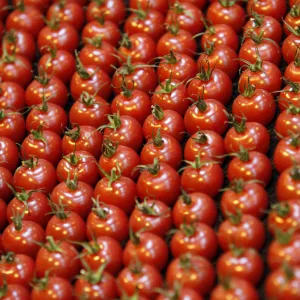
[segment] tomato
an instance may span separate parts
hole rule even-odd
[[[260,299],[260,298],[257,291],[253,285],[247,281],[238,277],[233,277],[228,280],[230,282],[226,282],[222,285],[223,284],[218,284],[213,290],[210,296],[210,300],[215,300],[224,299],[224,297],[229,299],[233,299],[241,297],[245,300],[256,300]]]
[[[241,146],[247,150],[256,151],[263,153],[267,153],[269,149],[270,141],[270,137],[269,133],[265,127],[259,123],[255,122],[247,122],[245,118],[243,117],[240,122],[233,121],[234,126],[229,129],[224,139],[225,147],[227,153],[235,153],[239,151]]]
[[[38,278],[44,277],[47,273],[50,276],[56,276],[61,277],[67,280],[71,280],[74,276],[78,274],[80,269],[80,262],[78,258],[78,253],[75,247],[71,244],[65,241],[56,241],[50,236],[46,237],[47,243],[40,248],[37,254],[36,259],[36,274]]]
[[[271,0],[261,0],[257,1],[251,0],[247,3],[247,11],[251,16],[252,11],[259,14],[270,16],[274,17],[276,20],[281,21],[283,17],[284,17],[286,13],[287,7],[286,1],[282,0],[275,1]]]
[[[130,35],[136,33],[145,33],[147,34],[156,41],[164,34],[164,15],[160,12],[156,10],[149,8],[145,10],[141,8],[139,8],[132,12],[125,21],[124,26],[124,32]]]
[[[117,278],[117,281],[120,291],[124,291],[128,294],[126,295],[133,296],[138,289],[139,295],[147,297],[150,299],[155,299],[157,295],[156,289],[161,288],[163,284],[163,280],[161,275],[159,271],[155,267],[148,264],[140,264],[136,263],[136,264],[124,268],[119,274]]]
[[[32,67],[31,62],[25,57],[18,54],[16,54],[10,55],[4,52],[3,53],[0,62],[0,74],[2,81],[10,81],[20,85],[21,87],[26,88],[31,81],[32,79],[32,71],[31,73]]]
[[[166,290],[163,290],[161,294],[155,299],[158,300],[167,300],[171,299],[175,297],[178,297],[179,300],[189,299],[190,300],[202,300],[203,298],[194,290],[190,288],[184,287],[177,287],[176,283],[175,285],[174,283],[174,287],[170,289]]]
[[[276,145],[273,157],[274,164],[278,172],[280,173],[289,168],[296,162],[296,163],[300,163],[300,138],[298,135],[290,134],[290,136],[281,139]]]
[[[69,114],[70,122],[76,124],[80,126],[84,125],[88,125],[97,128],[107,123],[108,121],[107,115],[111,113],[110,105],[106,100],[99,96],[95,95],[91,95],[87,92],[83,92],[78,100],[74,102],[70,110]]]
[[[167,268],[166,275],[166,281],[169,286],[173,286],[175,282],[179,282],[182,286],[194,289],[196,292],[202,296],[209,294],[213,287],[215,282],[216,275],[213,267],[211,263],[206,259],[204,257],[192,255],[188,253],[178,257],[171,261]]]
[[[12,195],[13,195],[12,191],[7,184],[7,183],[12,186],[13,184],[13,176],[11,172],[7,169],[3,167],[0,167],[0,198],[7,202],[12,199]]]
[[[222,213],[225,217],[228,213],[233,214],[237,211],[239,211],[243,214],[248,214],[253,216],[257,218],[261,218],[263,217],[268,206],[268,196],[267,192],[263,186],[257,182],[251,181],[245,181],[241,178],[237,178],[232,180],[229,187],[223,192],[220,203]]]
[[[47,276],[40,279],[38,279],[34,280],[34,284],[31,293],[31,299],[34,300],[44,299],[45,300],[50,300],[55,297],[55,299],[60,300],[69,300],[73,292],[73,288],[71,284],[65,279],[60,277],[55,276],[51,276],[49,277]]]
[[[114,71],[114,66],[118,66],[118,60],[116,56],[116,52],[114,47],[108,42],[104,41],[96,35],[93,39],[89,39],[81,50],[79,54],[79,58],[84,66],[93,65],[97,66],[107,73],[108,75],[112,75]]]
[[[125,9],[125,5],[123,1],[121,0],[112,0],[100,1],[94,0],[96,1],[91,1],[86,8],[86,18],[88,22],[89,22],[105,15],[106,20],[108,20],[118,24],[122,23],[123,20],[124,22],[126,12]]]
[[[87,0],[65,0],[67,4],[68,3],[75,2],[79,4],[79,5],[83,7],[84,6],[87,4]],[[52,0],[53,3],[56,3],[60,1],[61,0]]]
[[[110,237],[106,236],[102,236],[89,242],[82,244],[83,248],[81,255],[83,257],[83,261],[88,265],[91,270],[96,271],[103,263],[107,264],[105,270],[111,274],[115,275],[121,270],[122,264],[122,253],[123,251],[119,243],[114,239]],[[83,268],[85,265],[83,263]]]
[[[126,267],[133,263],[137,260],[141,263],[150,265],[157,268],[160,272],[162,270],[166,267],[168,260],[168,253],[169,255],[168,247],[166,243],[162,238],[157,235],[150,232],[142,232],[143,228],[140,232],[131,233],[130,238],[125,247],[123,251],[123,263]]]
[[[297,107],[300,107],[299,94],[300,96],[300,82],[294,82],[284,78],[285,83],[287,84],[284,88],[280,93],[278,99],[279,107],[281,111],[288,109],[289,105],[291,104]]]
[[[29,60],[32,61],[35,59],[36,49],[35,41],[32,35],[29,33],[25,31],[12,29],[12,30],[6,32],[3,39],[2,44],[2,48],[5,49],[8,54],[13,55],[11,54],[16,54],[21,55],[25,57]]]
[[[201,160],[198,154],[193,161],[186,161],[187,165],[184,170],[181,176],[181,187],[187,192],[197,192],[204,193],[214,198],[222,187],[224,182],[224,175],[223,171],[221,167],[218,162]]]
[[[116,206],[123,210],[126,214],[130,214],[134,207],[135,203],[136,194],[137,194],[136,190],[136,186],[135,182],[131,179],[127,177],[121,175],[120,169],[112,168],[110,174],[105,172],[104,170],[101,170],[105,176],[96,184],[94,191],[94,197],[100,199],[104,203]]]
[[[75,146],[77,150],[82,150],[90,153],[97,159],[99,159],[101,153],[101,149],[103,137],[94,127],[86,125],[79,126],[75,124],[73,128],[65,132],[65,134],[62,140],[62,151],[64,155],[66,155],[74,151]]]
[[[19,161],[19,156],[18,158],[19,152],[18,148],[16,145],[14,141],[9,138],[3,136],[1,137],[0,138],[0,167],[7,168],[10,172],[14,172],[18,165]]]
[[[175,111],[182,115],[184,115],[191,101],[187,97],[187,89],[183,83],[176,79],[172,79],[172,75],[171,77],[160,83],[159,84],[153,93],[151,99],[152,103],[159,105],[163,109],[167,109]]]
[[[63,107],[65,106],[68,100],[68,91],[65,85],[58,77],[54,76],[49,77],[46,73],[36,77],[28,86],[25,93],[25,104],[28,106],[32,106],[40,104],[43,102],[43,98],[46,97],[51,102]]]
[[[295,165],[291,167],[284,170],[279,176],[277,180],[276,191],[277,200],[280,201],[284,201],[292,199],[298,199],[300,195],[300,168],[299,164],[295,164]]]
[[[52,191],[50,198],[52,203],[57,205],[61,203],[63,205],[70,211],[75,212],[83,218],[85,219],[91,211],[93,204],[91,199],[93,195],[93,188],[88,184],[82,181],[78,181],[78,177],[72,177],[74,178],[69,178],[65,181],[62,182],[55,186],[55,187]]]
[[[90,241],[95,237],[107,236],[111,237],[115,239],[119,242],[122,242],[126,240],[129,234],[128,229],[128,218],[123,210],[113,205],[101,203],[94,199],[94,206],[92,210],[88,216],[86,223],[87,236]]]
[[[184,116],[184,124],[187,132],[191,135],[196,134],[199,130],[204,131],[213,131],[222,136],[227,131],[228,125],[228,116],[225,106],[220,101],[213,99],[204,99],[200,95],[196,95],[198,99],[189,107]],[[204,92],[207,89],[203,89]]]
[[[204,52],[200,54],[199,58],[197,59],[197,63],[198,69],[200,72],[203,61],[208,61],[210,65],[225,72],[231,79],[235,78],[238,72],[239,68],[239,64],[237,59],[238,57],[236,53],[233,49],[228,46],[224,45],[215,45],[213,42],[212,44],[204,45]]]
[[[295,82],[299,80],[299,75],[300,55],[300,50],[297,50],[294,59],[294,61],[289,64],[285,69],[284,74],[284,78],[293,82]]]
[[[60,136],[55,132],[43,129],[41,125],[37,130],[31,130],[30,134],[24,139],[21,145],[21,156],[23,160],[28,159],[33,156],[38,158],[42,158],[47,160],[55,166],[56,166],[61,158],[62,152],[62,144]]]
[[[141,170],[141,173],[138,179],[136,187],[137,187],[137,196],[141,199],[147,197],[161,201],[170,206],[175,203],[176,199],[180,194],[180,177],[176,170],[171,167],[165,163],[161,163],[157,157],[153,160],[153,164],[147,165],[139,165],[137,168]]]
[[[264,263],[259,253],[255,249],[247,248],[236,248],[234,245],[230,250],[222,254],[219,258],[217,262],[217,273],[220,278],[233,277],[237,277],[246,280],[254,285],[258,284],[263,275],[264,267]]]
[[[135,89],[132,90],[127,88],[125,84],[122,88],[122,92],[115,96],[111,104],[111,110],[114,114],[119,111],[119,115],[127,115],[136,119],[142,125],[147,116],[151,114],[151,101],[149,95],[143,91]]]
[[[35,222],[44,227],[46,226],[48,222],[51,217],[49,214],[51,211],[48,200],[47,196],[43,193],[39,191],[33,191],[35,190],[27,191],[23,190],[20,192],[15,192],[14,195],[15,196],[9,203],[7,207],[6,214],[7,222],[12,223],[14,215],[19,212],[20,216],[24,214],[23,221],[30,221]]]
[[[8,284],[16,284],[21,285],[27,287],[30,283],[33,278],[34,274],[35,263],[33,259],[29,256],[22,254],[16,254],[12,252],[8,252],[7,254],[1,256],[0,264],[0,268],[2,276],[0,281],[3,282],[3,276]]]
[[[217,252],[218,247],[218,243],[217,238],[215,233],[211,227],[201,222],[197,222],[196,224],[190,224],[188,225],[184,223],[180,225],[179,230],[175,232],[170,242],[170,247],[173,257],[177,257],[184,254],[188,252],[194,255],[198,255],[207,259],[212,260],[215,256]]]
[[[108,139],[104,139],[102,150],[103,148],[102,154],[99,160],[100,172],[101,177],[104,177],[105,175],[101,173],[102,168],[106,172],[108,173],[112,170],[110,169],[119,167],[122,172],[122,175],[130,178],[134,180],[137,178],[138,172],[134,171],[135,167],[140,163],[140,159],[138,154],[131,148],[121,145],[119,145]]]
[[[279,231],[286,232],[292,231],[298,233],[299,229],[299,224],[300,205],[300,201],[298,200],[289,199],[287,202],[282,202],[273,204],[269,213],[267,222],[269,231],[274,235],[276,232],[276,230],[281,230]]]
[[[44,12],[46,10],[50,3],[50,0],[25,0],[23,1],[24,5],[32,6],[36,8],[42,12]],[[16,0],[13,0],[12,2],[14,6],[18,7],[20,1]]]
[[[67,51],[63,50],[49,49],[49,52],[42,55],[38,62],[38,69],[40,73],[43,72],[49,76],[53,75],[60,79],[60,80],[66,84],[70,82],[72,76],[76,70],[76,64],[75,59],[73,55]]]
[[[21,166],[15,171],[13,179],[13,183],[17,191],[20,191],[21,189],[28,190],[41,190],[46,193],[50,193],[57,184],[55,168],[50,162],[46,160],[41,158],[39,159],[31,156],[28,160],[23,160]]]
[[[219,69],[211,68],[209,61],[203,61],[200,67],[200,72],[189,82],[187,90],[188,96],[195,100],[195,102],[200,94],[204,100],[209,99],[214,99],[220,102],[225,105],[230,101],[232,94],[232,82],[230,78],[226,73]]]
[[[146,231],[157,235],[163,238],[167,232],[171,229],[172,225],[172,219],[170,209],[166,204],[161,201],[149,199],[144,199],[142,203],[137,202],[135,207],[130,216],[129,221],[129,226],[133,232],[142,232]]]
[[[265,295],[270,299],[275,298],[279,300],[290,299],[297,299],[300,295],[300,288],[299,284],[300,276],[300,270],[298,266],[292,266],[284,263],[281,267],[275,270],[268,275],[265,281]]]
[[[228,251],[231,244],[233,244],[237,247],[253,248],[257,250],[261,249],[265,241],[265,230],[262,222],[255,217],[245,214],[238,213],[234,214],[229,214],[229,219],[222,222],[219,228],[218,233],[219,245],[224,251]]]
[[[291,34],[286,37],[282,44],[282,54],[283,58],[287,64],[288,64],[294,61],[296,54],[298,48],[300,43],[300,30],[296,28],[297,29],[289,29],[291,30]]]
[[[209,6],[207,10],[206,16],[207,20],[211,22],[212,25],[220,24],[224,24],[228,25],[234,29],[237,33],[241,32],[246,18],[246,15],[242,6],[235,2],[231,2],[222,0],[217,0],[219,1],[212,2]]]
[[[276,120],[275,125],[275,129],[278,136],[282,138],[287,137],[292,133],[296,134],[300,134],[300,125],[299,121],[300,117],[300,108],[296,107],[292,104],[290,104],[288,108],[280,113]]]
[[[168,5],[169,5],[168,1],[164,0],[158,0],[160,1],[154,0],[130,0],[129,3],[129,7],[132,9],[142,8],[143,9],[147,9],[149,8],[154,9],[161,12],[162,13],[166,13],[169,7]]]
[[[83,28],[81,34],[81,35],[83,42],[87,38],[92,38],[96,36],[97,36],[101,37],[102,41],[104,41],[108,42],[114,46],[115,48],[119,42],[121,38],[121,33],[117,25],[113,22],[107,19],[106,20],[104,15],[96,20],[88,22]]]
[[[203,31],[204,27],[203,21],[202,21],[204,17],[202,11],[197,6],[192,3],[186,2],[179,3],[179,1],[174,3],[174,5],[170,7],[166,16],[165,23],[170,26],[174,21],[175,19],[178,24],[180,28],[189,32],[194,35],[199,33]]]
[[[103,137],[108,138],[112,141],[117,143],[121,145],[129,147],[136,151],[137,151],[141,148],[143,141],[143,134],[142,127],[138,121],[134,118],[126,115],[121,115],[121,117],[118,112],[108,116],[109,123],[100,127],[101,130],[103,130]]]
[[[30,296],[28,289],[21,285],[13,284],[5,284],[0,287],[0,291],[1,297],[3,300],[8,300],[12,299],[19,300],[27,300],[31,299]]]
[[[219,45],[223,45],[227,46],[231,48],[236,52],[238,50],[239,44],[238,36],[234,29],[228,25],[224,24],[215,24],[217,25],[212,25],[206,28],[206,30],[202,36],[201,39],[201,48],[205,50],[205,45],[212,44],[212,43],[217,46]]]
[[[7,226],[3,232],[2,237],[2,247],[5,252],[13,252],[17,254],[24,254],[29,256],[35,258],[40,247],[37,243],[43,243],[45,239],[45,233],[42,227],[37,223],[30,221],[22,220],[23,216],[16,213],[13,217],[13,222]]]
[[[96,160],[89,152],[81,150],[75,150],[68,154],[61,159],[58,164],[56,169],[57,179],[60,183],[61,182],[67,179],[69,175],[72,179],[75,176],[81,181],[85,182],[90,185],[94,186],[98,180],[98,169]]]
[[[50,6],[48,7],[46,17],[49,22],[55,18],[61,22],[66,23],[74,27],[76,30],[80,31],[83,26],[85,19],[84,15],[85,13],[83,7],[78,3],[74,2],[70,2],[68,3],[60,1],[59,3],[54,3]]]
[[[185,129],[183,119],[180,114],[174,111],[170,110],[164,110],[157,104],[152,106],[152,114],[147,117],[144,122],[143,127],[143,132],[144,136],[147,140],[154,135],[157,135],[158,128],[160,128],[162,134],[170,135],[180,142],[183,140],[184,136]]]
[[[292,33],[288,30],[288,26],[295,28],[300,25],[300,20],[299,15],[300,17],[299,7],[300,9],[299,3],[297,3],[292,6],[291,6],[290,10],[287,14],[284,19],[285,23],[284,24],[284,32],[287,36]]]
[[[40,31],[44,25],[44,22],[42,14],[37,8],[31,5],[23,5],[26,4],[21,2],[16,9],[11,12],[7,18],[5,24],[6,30],[14,29],[19,30],[23,30],[33,35],[34,38],[38,38],[37,37]]]
[[[18,84],[13,82],[7,81],[0,83],[0,108],[2,109],[7,108],[9,107],[14,109],[17,110],[23,109],[25,105],[25,92],[23,88]]]

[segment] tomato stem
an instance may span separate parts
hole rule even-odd
[[[275,230],[275,238],[277,242],[281,245],[286,245],[290,243],[293,237],[294,233],[294,229],[292,228],[291,227],[288,231],[284,232],[281,230],[277,228]]]
[[[191,138],[197,143],[202,144],[202,145],[207,143],[208,139],[206,134],[198,130],[196,133],[196,137],[195,138]]]
[[[286,261],[285,260],[282,266],[282,268],[284,272],[285,276],[288,281],[292,280],[295,276],[295,275],[294,271],[291,265]]]
[[[110,158],[114,156],[117,150],[118,144],[118,142],[116,142],[106,138],[107,139],[104,139],[102,146],[102,153],[104,157]]]
[[[94,198],[92,198],[93,204],[94,202],[94,207],[92,209],[93,213],[98,217],[101,219],[106,219],[108,213],[105,209],[105,208],[100,207],[100,204],[98,200]]]
[[[279,216],[282,218],[286,218],[289,215],[290,211],[290,206],[287,202],[285,203],[277,203],[271,206],[272,210],[274,210],[277,214]]]
[[[241,145],[240,147],[240,151],[237,153],[233,155],[235,155],[243,162],[248,162],[250,160],[249,151],[246,149]]]
[[[58,219],[63,220],[67,219],[69,216],[70,212],[66,212],[65,210],[65,206],[60,199],[58,204],[51,202],[50,203],[51,208],[52,210],[51,214],[54,214]]]
[[[41,290],[45,290],[47,288],[49,280],[49,270],[47,270],[44,277],[42,278],[37,278],[37,277],[33,279],[34,288],[43,291]]]
[[[297,165],[295,164],[292,169],[289,173],[292,179],[298,181],[300,181],[300,165]]]
[[[38,140],[43,142],[44,145],[47,145],[47,140],[46,140],[44,135],[43,134],[43,124],[40,124],[37,129],[38,130],[33,130],[32,128],[31,132],[30,132],[34,140]]]
[[[76,130],[73,130],[72,129],[65,132],[65,136],[71,137],[70,138],[71,140],[75,142],[76,141],[80,138],[80,126],[78,124],[74,124],[74,127],[72,128]]]
[[[159,148],[163,146],[164,144],[164,140],[162,139],[161,132],[161,128],[158,128],[155,136],[154,131],[153,129],[152,136],[152,141],[154,145],[154,146]]]
[[[160,170],[160,166],[158,157],[155,157],[153,161],[153,164],[143,165],[139,165],[134,168],[134,170],[147,171],[152,175],[154,176],[158,174]]]
[[[160,90],[154,92],[154,94],[169,94],[179,86],[183,83],[182,82],[175,84],[177,83],[172,82],[171,76],[172,78],[172,73],[170,73],[170,78],[169,78],[165,80],[165,84],[159,82]]]
[[[129,232],[130,241],[135,245],[136,245],[140,244],[141,240],[140,242],[140,237],[139,232],[134,232],[130,227]]]
[[[215,48],[215,43],[213,42],[206,42],[204,48],[204,53],[209,56],[212,55],[213,52]]]
[[[235,225],[239,225],[241,222],[242,218],[242,214],[240,210],[237,210],[235,214],[233,213],[227,212],[226,215],[231,224]]]
[[[186,193],[182,188],[181,191],[181,195],[180,197],[183,201],[185,205],[190,205],[192,204],[192,200],[188,193]]]
[[[23,226],[22,222],[25,214],[25,210],[20,214],[21,213],[17,210],[18,211],[13,211],[13,217],[12,215],[11,220],[14,224],[15,228],[16,231],[20,231],[21,230]]]
[[[7,295],[8,289],[7,283],[4,276],[2,277],[4,277],[3,282],[1,287],[0,285],[0,297],[1,299],[5,297]]]
[[[166,62],[168,64],[175,64],[179,61],[178,60],[175,55],[172,49],[171,49],[169,53],[164,56],[163,58]]]
[[[122,125],[122,123],[120,118],[119,111],[116,113],[108,115],[108,119],[109,123],[103,125],[96,129],[102,131],[107,128],[112,129],[115,133]]]
[[[180,228],[183,232],[185,236],[190,237],[194,235],[196,231],[196,229],[194,225],[192,224],[187,224],[183,223],[180,227]]]
[[[215,67],[214,67],[211,69],[209,60],[207,59],[205,59],[200,62],[200,71],[196,76],[196,78],[202,81],[206,82],[210,80],[212,73],[213,72]]]
[[[233,179],[235,180],[231,181],[230,185],[230,189],[236,193],[238,194],[239,193],[243,192],[245,184],[244,180],[242,179]]]
[[[98,284],[102,281],[105,269],[107,265],[107,262],[103,263],[96,271],[91,270],[86,263],[82,260],[83,264],[87,270],[83,269],[81,271],[80,277],[84,278],[85,280],[91,284]]]
[[[144,214],[151,216],[159,216],[159,215],[155,210],[155,202],[154,202],[150,205],[148,204],[147,199],[146,197],[142,203],[141,203],[136,200],[136,208]]]
[[[127,33],[124,33],[121,40],[119,44],[120,44],[120,47],[123,47],[127,49],[131,49],[132,47],[132,43]]]
[[[1,255],[1,261],[5,260],[6,263],[14,263],[15,261],[15,253],[10,251],[5,254]]]
[[[244,85],[244,92],[240,94],[247,98],[251,98],[254,95],[255,91],[255,85],[251,84],[250,81],[250,76],[248,76],[247,80]]]
[[[37,166],[38,162],[38,158],[32,156],[27,160],[23,160],[22,162],[22,166],[26,168],[32,169]]]
[[[90,75],[84,67],[80,59],[77,51],[75,51],[76,65],[76,70],[78,74],[82,79],[87,80],[91,78],[93,76],[91,75]]]
[[[158,104],[154,104],[153,106],[152,104],[152,114],[155,119],[160,121],[164,119],[164,114],[163,110]]]
[[[232,252],[235,257],[240,257],[244,254],[245,250],[244,248],[238,247],[236,245],[232,244],[229,247],[229,248]]]

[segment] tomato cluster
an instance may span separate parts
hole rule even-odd
[[[65,300],[81,299],[98,300],[157,300],[300,299],[300,7],[299,1],[271,0],[133,0],[128,2],[121,0],[0,0],[0,36],[1,40],[0,79],[0,300],[50,299]]]

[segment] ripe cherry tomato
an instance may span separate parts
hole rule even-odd
[[[31,300],[29,290],[25,287],[21,285],[13,284],[6,284],[6,283],[0,287],[0,291],[2,299],[5,300],[13,299],[20,300]]]
[[[300,107],[299,94],[300,96],[300,82],[294,82],[284,78],[285,83],[287,84],[284,88],[280,93],[278,99],[279,107],[281,111],[288,109],[289,105],[291,104],[295,106],[296,107]]]
[[[286,63],[288,64],[294,61],[300,42],[300,30],[296,28],[297,29],[294,29],[290,28],[291,32],[291,34],[286,37],[282,44],[282,55]]]
[[[300,17],[299,8],[300,8],[299,3],[295,3],[292,7],[291,5],[290,11],[287,14],[284,19],[284,32],[287,36],[292,33],[288,30],[288,26],[295,28],[300,25],[300,20],[299,15]]]
[[[298,134],[300,133],[300,127],[299,123],[300,117],[300,107],[295,107],[294,105],[290,104],[288,108],[280,113],[276,120],[275,125],[275,129],[278,136],[282,138],[283,137],[288,137],[291,133]]]
[[[13,186],[13,176],[11,172],[7,169],[3,167],[0,167],[0,198],[7,202],[12,199],[12,195],[13,195],[12,191],[7,184],[7,183],[12,186]]]
[[[161,294],[155,299],[158,300],[168,300],[173,298],[171,297],[180,297],[177,299],[184,300],[182,299],[197,300],[202,300],[203,298],[194,290],[190,288],[184,287],[178,287],[175,282],[175,284],[174,287],[166,290],[163,290]]]
[[[18,84],[13,82],[7,81],[0,83],[0,108],[2,109],[7,108],[9,107],[14,109],[17,110],[23,109],[25,105],[25,92],[23,88]]]
[[[49,5],[50,4],[50,0],[24,0],[24,5],[32,6],[36,8],[42,12],[46,12],[45,11]],[[15,7],[19,7],[17,6],[21,5],[18,0],[13,0],[12,2]]]
[[[7,168],[10,172],[14,172],[19,162],[19,156],[18,158],[19,152],[18,148],[16,145],[14,141],[9,138],[3,136],[1,137],[0,138],[0,167]]]

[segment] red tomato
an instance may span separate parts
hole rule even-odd
[[[152,114],[147,117],[144,122],[143,127],[143,132],[144,136],[147,140],[154,135],[155,137],[159,128],[162,134],[170,135],[180,142],[183,140],[185,131],[184,122],[182,116],[178,113],[174,111],[170,110],[164,110],[156,104],[152,106]]]
[[[76,124],[72,129],[66,131],[62,140],[62,151],[64,155],[66,155],[74,151],[75,146],[77,150],[82,150],[88,152],[93,155],[98,160],[101,154],[101,149],[103,138],[101,134],[93,126],[85,125],[80,126]]]
[[[259,14],[260,14],[274,17],[276,20],[281,21],[283,17],[284,17],[286,13],[287,7],[286,1],[282,0],[272,1],[274,0],[261,0],[259,1],[251,0],[247,2],[247,11],[250,16],[252,13],[252,11]]]
[[[28,190],[41,190],[46,193],[50,193],[57,184],[56,174],[54,166],[48,161],[44,159],[40,158],[40,159],[32,157],[27,160],[22,160],[22,166],[18,167],[14,174],[13,181],[15,187],[17,191],[21,191],[21,189]]]
[[[222,254],[219,258],[217,262],[217,273],[220,278],[224,278],[237,277],[246,280],[254,285],[258,284],[263,275],[264,269],[264,263],[259,253],[255,249],[247,248],[237,248],[233,246],[230,250]]]
[[[191,288],[195,290],[196,292],[202,296],[209,294],[213,287],[215,282],[216,275],[213,267],[211,263],[206,259],[204,257],[192,255],[188,253],[178,257],[171,261],[167,268],[166,275],[166,281],[169,286],[173,286],[175,282],[179,282],[183,287]]]
[[[294,61],[300,42],[300,30],[294,29],[290,32],[292,33],[286,37],[282,44],[282,55],[286,63],[288,64]]]
[[[123,251],[119,243],[114,239],[110,237],[106,236],[102,236],[87,243],[82,243],[83,249],[81,253],[84,262],[88,265],[91,270],[96,271],[104,263],[106,263],[106,267],[105,270],[111,274],[115,275],[121,270],[122,264],[122,253]]]
[[[209,131],[213,131],[221,135],[222,135],[227,131],[228,127],[228,116],[225,106],[220,101],[213,99],[203,99],[199,96],[196,96],[199,98],[189,107],[184,116],[184,123],[186,130],[190,135],[194,135],[200,130]]]
[[[44,12],[46,10],[50,3],[50,0],[25,0],[23,1],[24,5],[32,6],[36,8],[42,12]],[[13,5],[17,7],[20,5],[21,5],[18,0],[12,0]]]
[[[258,218],[262,218],[267,210],[268,204],[268,196],[267,192],[262,185],[256,182],[251,181],[247,182],[240,178],[236,178],[231,181],[229,188],[224,191],[222,195],[220,203],[222,213],[225,217],[228,213],[233,214],[237,211],[239,211],[243,214],[248,214]]]
[[[11,200],[13,195],[12,191],[7,184],[7,183],[12,186],[13,186],[13,176],[11,172],[7,169],[3,167],[0,167],[0,198],[4,200],[5,202],[9,202],[9,200]]]
[[[133,233],[132,231],[130,238],[125,247],[123,251],[123,262],[124,266],[128,266],[133,263],[137,260],[141,263],[150,265],[157,268],[160,272],[162,270],[166,267],[168,260],[168,253],[169,255],[168,247],[166,243],[162,238],[157,235],[150,232],[139,232]]]
[[[217,252],[218,246],[218,241],[215,233],[211,227],[201,222],[197,222],[196,224],[191,224],[187,225],[184,223],[180,225],[180,230],[176,231],[172,238],[170,242],[170,247],[173,257],[177,257],[189,252],[194,255],[198,255],[207,259],[212,260],[215,256]]]
[[[18,165],[19,161],[19,151],[14,141],[9,138],[3,136],[1,137],[0,138],[0,167],[7,168],[10,172],[14,172]]]
[[[299,108],[300,106],[300,102],[299,98],[300,94],[300,81],[296,82],[294,82],[284,78],[285,83],[287,84],[284,88],[280,93],[278,99],[279,107],[281,111],[288,109],[289,105],[291,104]]]
[[[9,107],[14,109],[17,110],[23,109],[25,105],[25,92],[23,88],[18,84],[13,82],[6,81],[0,83],[0,108],[3,109]]]
[[[162,13],[166,13],[169,7],[169,5],[168,1],[164,0],[130,0],[129,3],[129,7],[132,9],[142,8],[143,9],[147,9],[149,8],[154,9],[161,12]]]
[[[160,61],[157,69],[157,73],[159,82],[162,82],[172,76],[172,78],[178,80],[185,83],[188,79],[192,78],[196,75],[197,71],[197,67],[195,62],[191,56],[184,54],[174,53],[171,49],[168,54],[164,55]]]
[[[300,8],[299,3],[297,3],[292,6],[291,6],[290,10],[287,14],[284,19],[284,32],[287,36],[292,33],[288,30],[288,26],[295,28],[300,25],[300,14],[299,10]]]
[[[86,223],[87,236],[90,241],[95,237],[107,236],[111,237],[115,239],[119,242],[125,241],[128,237],[128,218],[125,213],[121,209],[116,206],[108,204],[100,203],[94,199],[94,206],[92,210],[88,216]]]
[[[298,199],[300,195],[300,168],[299,164],[297,164],[293,166],[284,170],[279,176],[277,180],[276,191],[277,200],[280,201],[286,201],[292,199]]]
[[[290,136],[291,132],[293,134],[299,134],[300,132],[300,107],[298,108],[291,104],[290,104],[288,109],[285,110],[280,113],[276,120],[275,125],[275,130],[277,134],[280,138],[284,138]]]
[[[137,187],[137,195],[140,199],[144,199],[146,197],[159,200],[170,206],[175,203],[176,199],[180,194],[180,177],[176,170],[171,167],[165,163],[160,163],[157,157],[153,160],[153,164],[147,165],[141,165],[137,167],[142,171],[138,179],[136,187]]]
[[[34,260],[29,256],[22,254],[17,254],[10,252],[6,254],[1,256],[0,265],[0,270],[2,275],[1,282],[3,282],[3,276],[8,284],[16,284],[21,285],[27,287],[31,282],[34,276],[34,272],[35,264]]]
[[[81,181],[85,182],[90,185],[94,186],[98,180],[99,175],[98,170],[97,161],[93,155],[86,151],[79,150],[75,150],[68,154],[61,159],[58,164],[56,169],[57,179],[60,182],[65,181],[69,177],[73,178],[75,176]]]
[[[58,276],[70,281],[79,273],[80,267],[80,262],[78,258],[78,253],[75,247],[71,244],[65,241],[55,241],[51,236],[47,236],[47,243],[40,248],[37,254],[36,261],[36,274],[38,278],[44,277],[47,273],[50,276]]]
[[[21,285],[13,284],[4,284],[4,285],[0,287],[1,297],[4,300],[8,300],[12,299],[19,300],[30,300],[30,294],[28,289]]]
[[[197,155],[194,161],[186,161],[187,165],[184,170],[181,176],[181,187],[187,192],[198,192],[206,194],[212,197],[216,196],[223,185],[224,181],[224,174],[222,169],[218,162],[201,160],[199,155]]]
[[[161,288],[163,284],[163,280],[161,275],[159,271],[155,267],[148,264],[134,264],[134,265],[126,267],[120,272],[117,278],[117,281],[120,291],[125,291],[127,295],[131,296],[135,294],[136,290],[139,290],[139,295],[147,297],[150,299],[156,299],[157,294],[156,289]]]
[[[63,50],[49,49],[50,52],[42,55],[38,62],[38,68],[39,72],[44,72],[49,76],[54,75],[66,84],[70,82],[72,76],[76,70],[76,64],[75,59],[73,55],[67,51]]]
[[[171,216],[170,209],[166,204],[157,200],[145,199],[142,203],[137,202],[135,207],[130,216],[129,221],[129,226],[133,232],[142,232],[146,231],[157,235],[163,238],[167,232],[171,229],[172,225],[172,220]]]
[[[190,288],[184,287],[178,287],[175,283],[173,288],[165,290],[162,291],[160,295],[155,299],[158,300],[169,300],[175,297],[179,298],[177,299],[180,300],[188,299],[191,300],[202,300],[203,298],[194,290]]]
[[[222,222],[219,228],[218,233],[219,244],[221,248],[225,251],[229,250],[231,244],[233,244],[237,247],[248,248],[253,248],[257,250],[261,249],[265,241],[265,231],[263,223],[256,218],[251,215],[242,215],[239,213],[235,214],[230,214],[228,219]]]
[[[212,226],[215,224],[217,217],[217,209],[213,199],[209,196],[205,194],[201,193],[190,193],[188,194],[184,192],[178,199],[173,208],[172,213],[172,217],[174,225],[178,228],[183,224],[194,224],[198,222]]]

